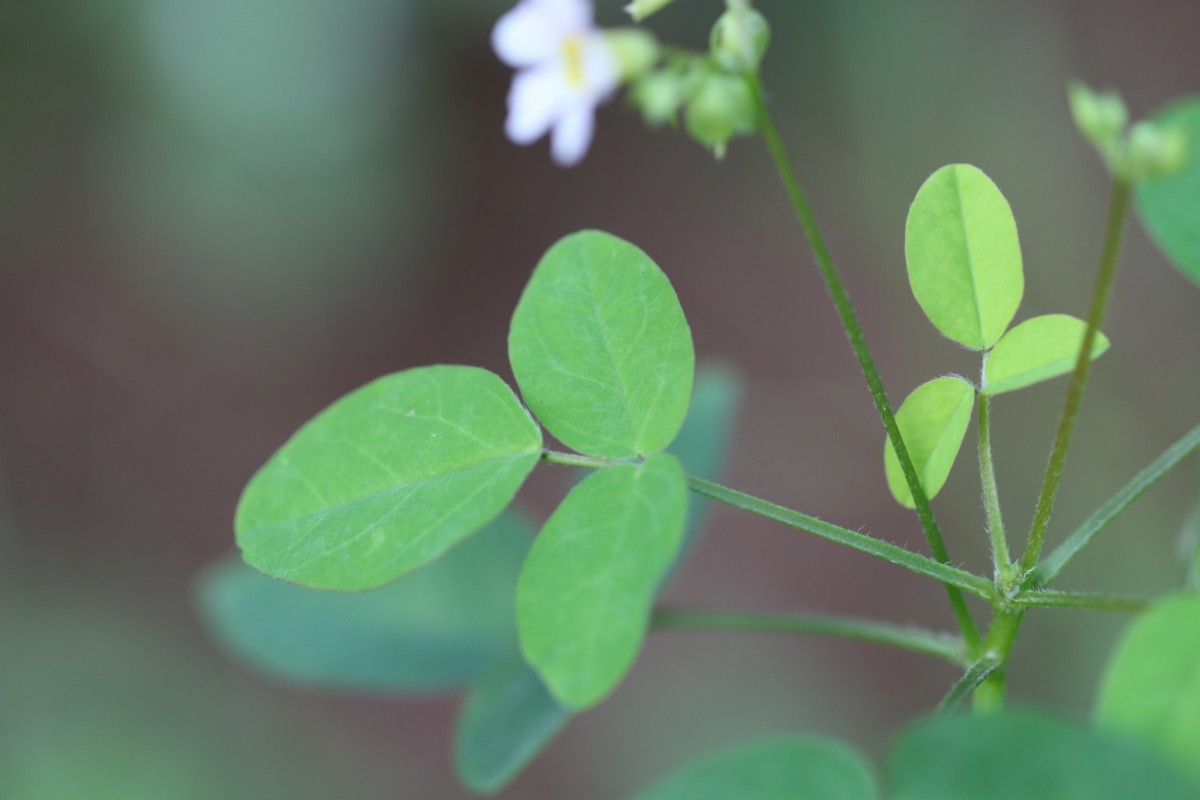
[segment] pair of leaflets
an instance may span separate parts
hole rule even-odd
[[[687,477],[675,448],[694,473],[711,476],[722,449],[737,391],[727,373],[713,372],[696,382],[696,408],[688,415],[695,371],[691,335],[674,291],[663,272],[638,248],[607,234],[589,231],[560,240],[539,263],[514,315],[509,342],[513,369],[529,412],[500,377],[473,367],[432,366],[387,376],[339,400],[298,431],[251,480],[239,506],[235,528],[245,562],[282,583],[230,562],[209,573],[201,592],[202,605],[217,635],[243,658],[280,677],[326,686],[420,693],[470,687],[455,745],[460,773],[468,784],[485,791],[502,786],[576,711],[597,703],[617,685],[640,649],[656,593],[680,553],[688,510]],[[603,465],[572,489],[534,542],[511,514],[498,519],[544,451],[539,422],[560,441]]]
[[[1068,373],[1073,369],[1085,337],[1086,323],[1061,313],[1035,317],[1009,329],[1024,294],[1024,274],[1016,222],[1004,195],[980,169],[959,163],[938,169],[919,189],[907,219],[905,249],[910,287],[924,313],[941,333],[965,347],[986,353],[979,386],[958,376],[940,377],[913,390],[895,416],[923,489],[930,498],[937,494],[947,479],[968,428],[977,395],[989,396],[1015,390]],[[885,443],[885,472],[889,488],[899,503],[911,508],[915,505],[891,442]],[[1109,348],[1108,338],[1098,332],[1090,351],[1093,359]]]

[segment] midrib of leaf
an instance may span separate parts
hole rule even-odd
[[[973,298],[973,309],[977,325],[979,348],[986,348],[987,340],[984,330],[977,284],[975,280],[973,259],[966,217],[966,212],[963,204],[961,186],[959,176],[959,168],[955,167],[952,171],[955,197],[959,210],[960,225],[963,236],[964,250],[967,262],[967,270]]]
[[[633,449],[637,455],[643,455],[637,451],[641,450],[642,431],[635,421],[629,401],[629,393],[622,373],[618,367],[609,339],[607,327],[601,317],[599,307],[596,300],[596,292],[593,282],[593,274],[592,270],[585,268],[585,283],[590,304],[593,318],[599,330],[605,353],[617,383],[628,429],[630,433],[636,440],[633,445]],[[611,262],[612,258],[610,254],[607,260]]]

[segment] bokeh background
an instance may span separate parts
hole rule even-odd
[[[634,240],[664,267],[679,293],[702,358],[735,365],[747,386],[726,483],[922,550],[917,520],[892,502],[881,474],[882,429],[760,143],[737,141],[723,164],[673,131],[649,132],[620,101],[601,111],[597,141],[584,166],[566,172],[552,166],[545,145],[518,149],[501,135],[509,72],[489,53],[488,31],[508,0],[111,0],[103,3],[14,1],[0,7],[0,796],[7,798],[460,798],[448,757],[454,700],[321,695],[268,681],[229,661],[203,632],[190,597],[199,570],[232,548],[232,513],[244,481],[297,426],[336,397],[381,374],[431,362],[479,364],[510,378],[504,350],[508,318],[536,258],[560,235],[589,226]],[[1200,86],[1200,6],[1193,3],[1002,0],[760,0],[776,32],[765,75],[787,141],[855,299],[894,401],[934,374],[976,371],[976,357],[939,338],[907,293],[902,246],[906,208],[925,175],[946,162],[974,162],[996,179],[1015,209],[1024,248],[1028,289],[1019,318],[1050,312],[1084,314],[1108,191],[1100,165],[1071,129],[1062,90],[1071,77],[1122,89],[1136,117]],[[673,634],[652,637],[636,669],[612,700],[579,718],[504,798],[616,798],[712,748],[782,729],[841,735],[876,756],[899,726],[931,707],[957,676],[947,665],[869,645],[737,635]],[[1095,370],[1050,535],[1054,542],[1196,420],[1200,292],[1169,267],[1133,224],[1107,330],[1115,345]],[[672,601],[739,608],[847,613],[950,627],[942,589],[884,563],[724,508],[669,596]],[[1178,532],[1200,487],[1193,459],[1129,511],[1062,578],[1063,586],[1154,593],[1182,582]],[[1055,609],[1030,615],[1012,667],[1012,698],[1083,720],[1121,618]],[[1065,382],[1002,397],[994,407],[998,472],[1010,530],[1027,528]],[[936,507],[956,562],[987,570],[983,516],[970,441]],[[651,26],[666,40],[702,47],[720,1],[680,0]],[[542,469],[520,499],[534,514],[548,512],[565,488],[565,473]],[[620,22],[619,2],[599,0],[601,21]]]

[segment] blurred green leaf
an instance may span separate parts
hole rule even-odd
[[[436,366],[414,369],[381,378],[335,402],[298,431],[251,480],[242,497],[236,517],[237,541],[248,564],[271,576],[317,588],[355,590],[378,587],[432,561],[485,524],[507,506],[540,457],[541,432],[504,381],[482,369],[457,366]]]
[[[1170,177],[1139,182],[1136,192],[1136,206],[1138,214],[1150,237],[1182,273],[1196,283],[1200,285],[1200,95],[1194,95],[1176,101],[1152,116],[1162,127],[1172,127],[1182,132],[1188,141],[1188,159],[1182,171]]]
[[[467,695],[458,719],[454,746],[456,771],[466,785],[477,792],[491,793],[501,789],[553,739],[572,715],[553,698],[536,672],[518,657],[500,662]]]
[[[718,753],[686,767],[651,788],[636,795],[634,800],[806,800],[872,800],[878,797],[872,767],[863,756],[840,742],[813,736],[787,735],[765,739]]]
[[[943,377],[922,384],[907,397],[896,414],[896,420],[923,488],[931,500],[938,493],[949,476],[971,419],[974,400],[974,389],[968,382],[956,377]],[[909,508],[916,508],[894,449],[889,439],[885,444],[884,461],[887,483],[896,501]]]
[[[690,330],[669,280],[647,255],[633,245],[603,232],[585,231],[561,239],[541,258],[513,316],[509,340],[510,360],[523,397],[540,422],[558,439],[582,453],[626,459],[656,453],[670,445],[683,424],[692,390],[694,357]]]
[[[291,682],[346,689],[423,693],[455,689],[476,679],[499,657],[516,652],[514,597],[519,569],[532,541],[532,528],[514,514],[506,513],[432,565],[378,590],[358,593],[325,592],[284,583],[256,573],[234,555],[207,571],[198,588],[199,606],[211,631],[231,654],[265,673]]]
[[[1200,597],[1188,595],[1163,600],[1136,620],[1127,631],[1108,665],[1097,703],[1097,721],[1106,728],[1136,737],[1171,759],[1181,768],[1200,778],[1200,609]]]
[[[1067,315],[1053,314],[1036,317],[1023,322],[1004,334],[987,356],[984,372],[985,381],[981,394],[993,395],[1011,391],[1072,372],[1086,331],[1086,322]],[[1110,342],[1104,334],[1098,331],[1092,349],[1092,359],[1097,358],[1109,349]]]
[[[977,168],[963,163],[942,167],[928,178],[918,192],[907,217],[905,248],[909,279],[913,294],[932,323],[946,336],[970,348],[981,350],[993,345],[1005,331],[1019,307],[1024,287],[1021,253],[1015,220],[1006,199],[990,178]]]
[[[559,701],[576,710],[596,704],[615,687],[636,657],[644,637],[656,589],[680,548],[687,507],[686,477],[676,457],[662,453],[640,465],[616,466],[596,471],[573,489],[550,517],[529,554],[519,580],[517,604],[521,649]]]
[[[1030,713],[1007,712],[999,714],[940,717],[921,723],[904,733],[893,746],[888,759],[888,778],[895,800],[1129,800],[1136,797],[1158,800],[1195,800],[1198,789],[1164,763],[1130,743]]]

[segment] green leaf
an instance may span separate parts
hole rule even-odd
[[[1123,638],[1108,665],[1097,702],[1097,721],[1106,728],[1136,737],[1174,761],[1179,766],[1200,779],[1200,606],[1200,597],[1189,595],[1174,597],[1160,602],[1133,623]]]
[[[1188,157],[1183,170],[1170,177],[1139,182],[1136,192],[1136,209],[1141,220],[1153,241],[1185,276],[1200,286],[1200,95],[1193,95],[1172,103],[1154,115],[1153,119],[1165,127],[1170,126],[1182,132],[1188,141]]]
[[[690,331],[676,296],[666,276],[642,250],[607,233],[586,231],[567,236],[552,247],[539,262],[514,314],[509,337],[510,360],[525,401],[544,426],[562,442],[580,452],[602,457],[631,458],[656,453],[668,446],[681,429],[692,390],[694,355]]]
[[[1008,712],[1000,714],[943,716],[920,724],[903,734],[894,745],[888,759],[888,773],[895,800],[1129,800],[1136,797],[1158,800],[1195,800],[1198,789],[1164,763],[1133,744],[1033,714]]]
[[[500,662],[469,694],[459,715],[454,746],[456,772],[466,785],[477,792],[490,793],[500,790],[554,738],[572,716],[550,694],[537,674],[520,658]]]
[[[678,552],[686,517],[687,499],[686,477],[676,457],[662,453],[640,465],[616,466],[596,471],[574,488],[548,520],[528,556],[519,580],[517,604],[522,651],[561,703],[578,710],[596,704],[613,689],[634,661],[646,631],[656,589]]]
[[[316,588],[354,590],[376,588],[428,563],[487,523],[506,507],[540,457],[542,434],[510,389],[500,378],[480,368],[434,365],[383,377],[337,401],[298,431],[251,480],[242,497],[236,517],[237,540],[247,562],[268,575]]]
[[[1067,315],[1051,314],[1026,320],[1005,334],[988,354],[985,364],[983,394],[993,395],[1011,391],[1069,373],[1073,370],[1086,332],[1086,322]],[[1092,359],[1097,358],[1109,349],[1109,339],[1098,330],[1091,354]]]
[[[761,740],[716,754],[684,768],[651,788],[636,795],[634,800],[813,800],[873,800],[878,797],[872,767],[860,754],[839,742],[814,736],[784,735]]]
[[[1015,220],[1008,203],[996,185],[978,168],[960,163],[940,168],[920,188],[907,217],[905,249],[910,283],[914,296],[932,323],[948,337],[974,350],[986,349],[1001,337],[1018,309],[1024,289],[1021,253]]]
[[[959,451],[972,416],[974,389],[968,382],[956,377],[943,377],[922,384],[909,395],[896,413],[896,420],[923,488],[931,500],[938,492],[946,481]],[[894,449],[889,439],[885,444],[884,456],[885,472],[889,488],[898,502],[909,508],[916,508]]]
[[[477,535],[424,570],[375,591],[359,593],[326,592],[288,584],[260,575],[235,557],[221,561],[205,574],[198,587],[199,608],[214,637],[236,658],[272,676],[294,683],[345,689],[423,693],[456,689],[479,677],[498,657],[516,652],[514,595],[521,564],[532,542],[532,529],[515,515],[505,513]]]

